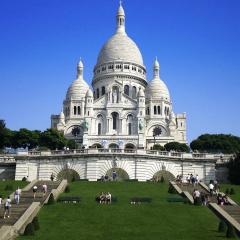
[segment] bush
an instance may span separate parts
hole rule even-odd
[[[235,194],[235,190],[232,188],[231,188],[229,193],[231,194],[229,195],[234,195]]]
[[[48,204],[51,205],[55,203],[55,200],[53,194],[51,193],[48,200]]]
[[[174,187],[170,184],[168,189],[168,193],[172,194],[176,194],[177,192]]]
[[[28,178],[24,177],[22,179],[23,182],[27,181],[27,179]]]
[[[71,181],[73,182],[77,181],[76,180],[75,176],[73,176]]]
[[[218,232],[225,232],[226,230],[226,225],[224,221],[222,219],[219,223],[218,230]]]
[[[25,236],[33,236],[34,234],[34,227],[32,223],[29,223],[26,227],[24,233]]]
[[[4,189],[6,191],[13,191],[13,186],[8,184],[7,184]]]
[[[40,229],[39,220],[38,222],[38,217],[34,217],[32,223],[35,231],[39,230]]]
[[[165,181],[163,176],[161,176],[160,182],[163,183]]]
[[[235,236],[235,231],[232,225],[228,225],[227,232],[226,233],[226,237],[229,238],[234,238]]]
[[[70,188],[69,185],[67,185],[64,191],[65,193],[69,193],[70,192]]]
[[[226,193],[228,195],[230,191],[229,191],[228,187],[225,191],[225,195]]]

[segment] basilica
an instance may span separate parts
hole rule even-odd
[[[79,148],[108,148],[131,149],[150,149],[156,144],[164,145],[169,142],[176,141],[182,143],[186,143],[186,113],[176,114],[174,113],[171,99],[168,88],[160,76],[160,65],[156,58],[153,65],[153,76],[151,80],[147,80],[146,73],[146,69],[141,52],[136,44],[127,34],[125,30],[125,13],[121,3],[117,12],[116,21],[116,32],[106,42],[101,49],[95,66],[93,70],[92,89],[84,79],[84,66],[81,59],[77,66],[77,79],[73,81],[67,91],[63,104],[62,110],[60,114],[51,116],[51,127],[63,132],[66,138],[73,139],[77,142]]]

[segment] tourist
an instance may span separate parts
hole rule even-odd
[[[5,203],[4,208],[5,212],[4,210],[4,220],[6,218],[6,214],[9,219],[10,215],[11,201],[10,197],[9,195]]]
[[[106,202],[107,204],[111,204],[111,197],[112,197],[109,191],[106,195]]]
[[[2,195],[0,195],[0,207],[1,209],[2,201]]]
[[[195,181],[198,186],[199,180],[199,178],[198,173],[195,178]]]
[[[102,192],[100,195],[99,200],[100,205],[101,204],[105,203],[105,194]]]
[[[201,197],[200,199],[201,194],[199,190],[198,189],[194,189],[192,196],[193,196],[195,206],[196,204],[197,206],[199,202],[200,204]]]
[[[35,199],[38,187],[35,185],[34,184],[33,191],[33,195],[34,199]]]
[[[213,196],[214,188],[214,186],[212,182],[210,182],[209,186],[210,196]]]
[[[53,172],[50,177],[51,181],[54,181],[55,176],[54,176]]]
[[[189,173],[186,177],[186,180],[189,185],[190,183],[190,175]]]
[[[47,191],[47,186],[45,182],[42,186],[43,196],[44,197],[46,195]]]
[[[14,199],[16,204],[19,204],[20,199],[21,189],[18,187],[15,192],[14,195]]]
[[[113,181],[115,181],[117,177],[117,174],[115,170],[112,172],[112,177]]]

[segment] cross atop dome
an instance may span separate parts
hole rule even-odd
[[[117,22],[117,33],[121,33],[125,34],[125,14],[124,10],[122,6],[122,1],[120,0],[119,5],[119,6],[116,18]]]

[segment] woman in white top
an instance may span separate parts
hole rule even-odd
[[[1,209],[2,201],[2,196],[0,194],[0,207]]]
[[[35,185],[33,188],[33,194],[34,200],[36,195],[37,190],[37,186]]]
[[[9,196],[8,197],[5,203],[4,208],[5,209],[4,214],[4,219],[6,218],[6,214],[9,219],[10,215],[10,211],[11,205],[11,200]]]

